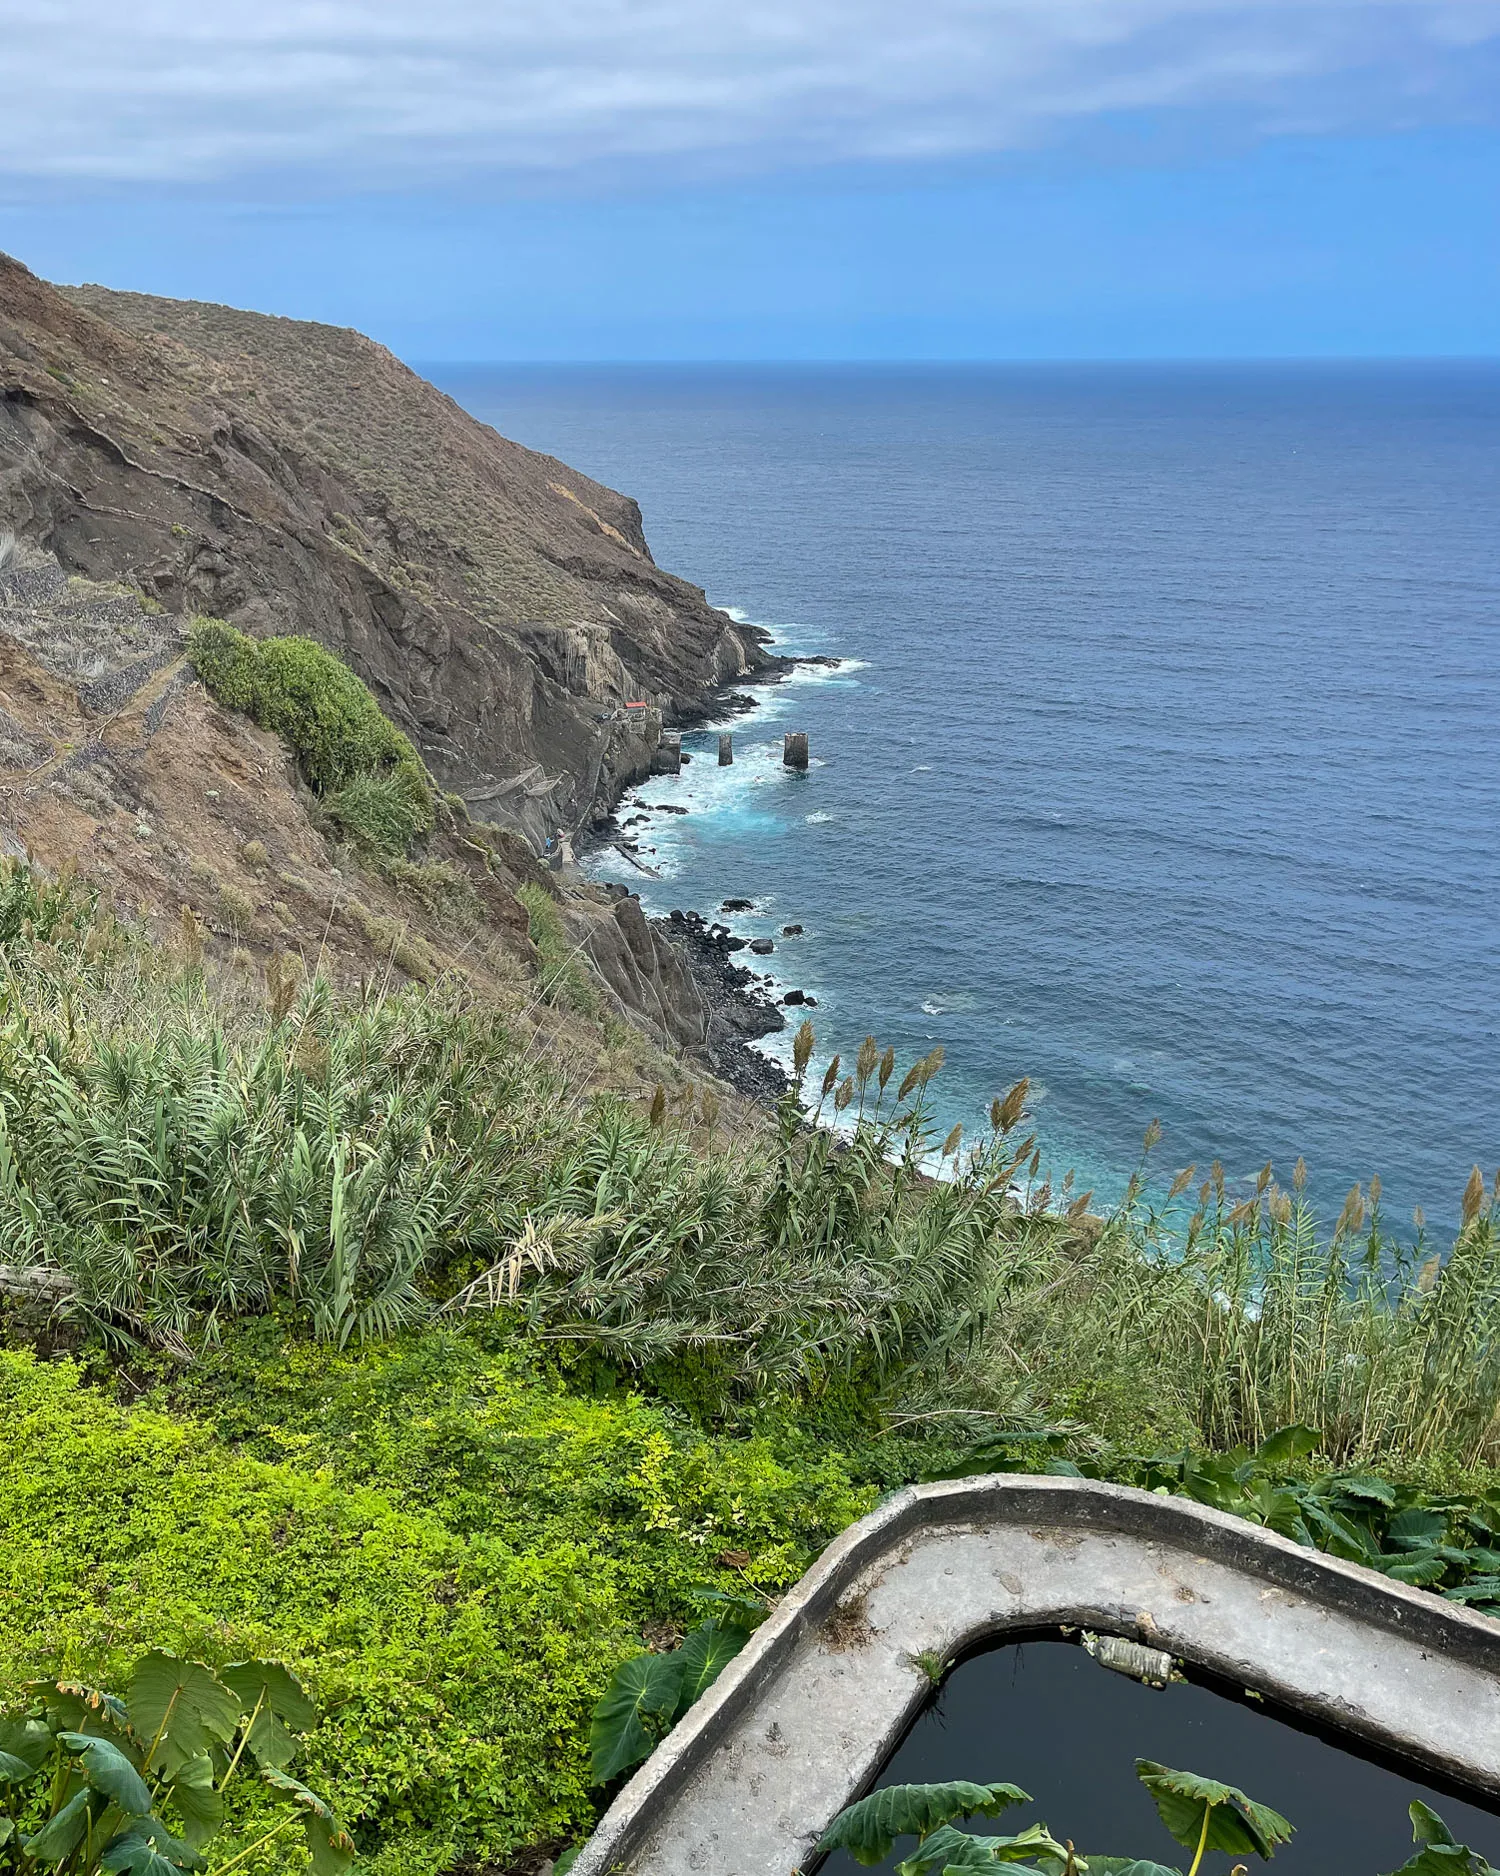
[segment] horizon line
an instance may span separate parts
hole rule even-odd
[[[419,352],[398,354],[411,366],[454,368],[578,367],[587,369],[614,368],[746,368],[763,367],[935,369],[982,366],[1175,366],[1500,365],[1498,352],[1155,354],[985,354],[942,356],[857,355],[713,356],[646,357],[507,355],[425,356]]]

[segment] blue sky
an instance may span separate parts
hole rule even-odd
[[[427,0],[216,0],[0,0],[0,244],[40,272],[356,324],[412,359],[1147,357],[1492,354],[1500,352],[1500,0],[763,0]]]

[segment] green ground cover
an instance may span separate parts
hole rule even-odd
[[[529,1846],[556,1846],[587,1831],[602,1794],[588,1784],[590,1712],[622,1660],[696,1626],[711,1592],[773,1599],[838,1531],[902,1481],[982,1465],[1068,1468],[1187,1493],[1444,1593],[1500,1599],[1500,1275],[1493,1190],[1476,1171],[1451,1248],[1392,1234],[1372,1181],[1329,1231],[1310,1212],[1298,1177],[1231,1193],[1220,1169],[1137,1183],[1117,1215],[1091,1219],[1086,1196],[1023,1183],[1037,1165],[1023,1083],[997,1104],[978,1140],[930,1138],[924,1109],[935,1056],[902,1070],[870,1040],[805,1099],[855,1125],[841,1144],[792,1106],[735,1138],[691,1110],[590,1088],[455,980],[374,996],[274,978],[265,997],[200,956],[141,944],[76,886],[0,869],[0,1237],[12,1275],[0,1331],[0,1692],[42,1673],[109,1682],[152,1646],[227,1662],[280,1657],[303,1678],[320,1712],[304,1764],[381,1876],[500,1871]],[[223,1855],[254,1839],[254,1787],[236,1798]],[[291,1868],[298,1853],[277,1847],[248,1869]]]
[[[654,1634],[696,1621],[700,1589],[773,1589],[796,1577],[827,1540],[875,1499],[838,1450],[782,1451],[766,1436],[715,1437],[635,1393],[585,1394],[535,1367],[516,1344],[436,1331],[355,1354],[314,1346],[264,1321],[230,1341],[187,1380],[178,1375],[125,1408],[68,1363],[0,1353],[0,1688],[45,1671],[109,1686],[149,1644],[222,1664],[249,1654],[285,1661],[305,1682],[323,1717],[307,1742],[304,1778],[328,1797],[360,1846],[360,1867],[394,1876],[498,1863],[529,1844],[561,1841],[587,1829],[598,1797],[587,1785],[589,1713],[617,1664]],[[255,1835],[259,1814],[252,1791],[224,1854]],[[288,1868],[280,1845],[258,1867]]]

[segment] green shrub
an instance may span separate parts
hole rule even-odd
[[[21,861],[0,856],[0,948],[38,943],[49,944],[82,939],[94,923],[98,893],[68,872],[51,881]]]
[[[341,831],[356,842],[386,854],[401,856],[415,839],[430,828],[433,814],[425,786],[408,766],[387,772],[361,775],[326,800],[327,812]]]
[[[528,1844],[576,1835],[593,1820],[588,1737],[591,1710],[621,1660],[639,1651],[643,1621],[695,1622],[694,1587],[744,1588],[744,1574],[717,1561],[725,1547],[750,1554],[749,1574],[769,1588],[793,1579],[832,1535],[871,1504],[830,1453],[798,1472],[777,1461],[766,1440],[709,1439],[633,1395],[587,1400],[536,1374],[516,1351],[483,1352],[469,1337],[431,1335],[356,1356],[290,1343],[266,1324],[175,1384],[218,1423],[111,1405],[69,1366],[0,1354],[0,1692],[43,1672],[107,1683],[149,1646],[197,1655],[216,1667],[249,1654],[286,1661],[325,1716],[305,1738],[306,1780],[327,1796],[360,1846],[359,1868],[375,1876],[417,1876],[504,1860]],[[260,1876],[294,1867],[280,1847],[247,1867]]]
[[[538,955],[542,992],[549,1003],[597,1018],[601,1005],[598,988],[569,938],[558,902],[540,885],[526,882],[516,890],[516,897],[528,914],[529,935]]]
[[[366,685],[340,660],[314,641],[297,635],[256,641],[219,620],[199,619],[190,636],[190,656],[206,688],[222,704],[245,713],[281,736],[294,751],[311,788],[330,799],[330,809],[349,832],[384,851],[398,852],[433,825],[433,794],[413,744],[384,714]]]

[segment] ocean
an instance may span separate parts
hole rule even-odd
[[[770,970],[816,997],[819,1060],[872,1034],[907,1058],[942,1044],[947,1062],[934,1088],[942,1123],[977,1127],[991,1097],[1028,1074],[1046,1165],[1112,1202],[1139,1161],[1143,1129],[1160,1117],[1159,1174],[1220,1159],[1233,1187],[1270,1159],[1284,1181],[1305,1155],[1311,1192],[1331,1214],[1353,1181],[1381,1175],[1387,1226],[1409,1232],[1413,1206],[1448,1230],[1471,1165],[1500,1166],[1500,362],[1388,364],[438,368],[435,378],[483,421],[638,498],[655,557],[794,652],[838,656],[838,670],[805,669],[733,723],[735,765],[717,769],[712,733],[688,735],[689,768],[640,790],[644,802],[688,807],[633,826],[655,880],[608,853],[593,868],[638,888],[649,911],[753,899],[735,930],[776,938]],[[804,777],[780,767],[781,736],[807,730],[814,762]]]

